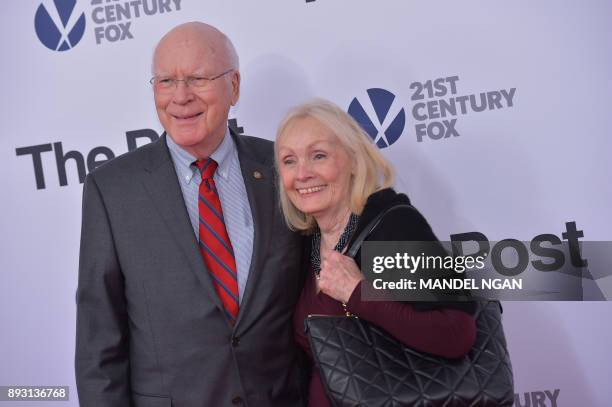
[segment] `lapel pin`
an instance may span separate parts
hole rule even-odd
[[[253,173],[253,177],[256,179],[262,179],[263,177],[262,173],[259,171],[254,171]]]

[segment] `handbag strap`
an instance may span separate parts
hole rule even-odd
[[[382,220],[388,213],[393,211],[397,209],[405,208],[413,210],[415,209],[412,205],[408,204],[397,204],[390,207],[381,212],[373,219],[369,223],[353,241],[350,248],[347,251],[345,255],[355,259],[357,253],[361,247],[363,242],[378,226]]]
[[[357,253],[361,247],[364,240],[375,230],[386,215],[391,212],[398,209],[404,208],[412,210],[416,210],[412,205],[408,204],[397,204],[390,207],[379,213],[375,218],[371,220],[368,224],[359,234],[353,241],[350,247],[347,251],[345,255],[346,255],[352,258],[356,257]],[[497,302],[501,313],[503,314],[503,308],[500,301],[490,300],[487,302]]]

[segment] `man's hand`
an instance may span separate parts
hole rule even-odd
[[[321,291],[338,301],[347,303],[355,288],[364,277],[353,259],[338,252],[332,251],[322,257],[319,279],[319,287]]]

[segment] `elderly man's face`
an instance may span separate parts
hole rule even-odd
[[[173,88],[162,90],[154,86],[155,103],[160,122],[175,142],[197,158],[204,158],[214,151],[225,134],[230,106],[236,103],[239,93],[239,72],[232,71],[207,84],[206,89],[198,89],[181,81]],[[154,60],[154,74],[156,78],[175,79],[181,80],[192,77],[214,77],[232,68],[229,57],[223,43],[217,37],[208,38],[202,34],[187,31],[164,39],[157,48]]]

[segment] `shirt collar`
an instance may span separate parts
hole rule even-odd
[[[166,143],[169,150],[181,182],[190,183],[196,174],[199,176],[199,172],[195,165],[192,165],[197,158],[192,155],[177,144],[168,133],[166,139]],[[215,151],[210,155],[218,164],[216,173],[224,179],[228,178],[233,152],[237,148],[227,128],[222,141]]]
[[[231,161],[233,157],[233,153],[236,149],[234,141],[229,132],[229,128],[227,128],[223,139],[221,143],[218,148],[209,156],[216,161],[218,165],[217,172],[223,179],[227,179],[229,174],[229,170],[231,165]]]

